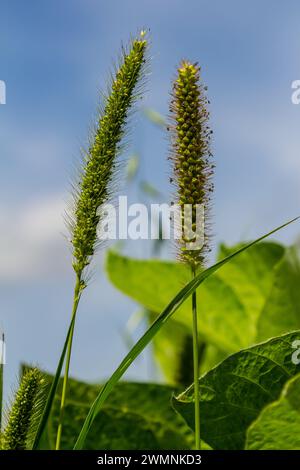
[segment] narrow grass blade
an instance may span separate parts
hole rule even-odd
[[[52,406],[56,393],[64,362],[67,349],[68,343],[73,327],[75,320],[75,315],[71,321],[65,341],[64,345],[59,361],[55,376],[54,376],[44,409],[41,417],[33,443],[32,450],[38,449],[43,433],[45,429],[51,412]]]
[[[116,384],[136,358],[144,349],[164,324],[176,311],[180,306],[195,290],[203,281],[232,259],[238,255],[264,239],[290,224],[300,218],[297,217],[271,231],[252,242],[244,246],[224,259],[205,270],[201,272],[174,297],[169,304],[154,322],[146,332],[138,341],[120,364],[106,384],[103,387],[90,409],[82,428],[74,448],[76,450],[82,449],[87,435],[92,424],[107,398],[110,394]]]
[[[0,364],[0,430],[1,432],[2,424],[2,417],[3,399],[3,366],[4,365]]]
[[[2,426],[2,422],[3,404],[3,388],[4,384],[3,380],[5,353],[5,342],[4,333],[3,333],[1,338],[0,345],[0,431],[1,433]]]

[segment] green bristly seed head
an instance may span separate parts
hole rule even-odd
[[[84,269],[89,263],[94,253],[97,240],[97,227],[100,220],[99,207],[109,199],[109,185],[112,179],[115,166],[129,111],[136,98],[135,89],[142,75],[145,58],[147,42],[143,31],[139,38],[131,41],[128,53],[123,52],[122,62],[112,82],[110,93],[106,100],[104,110],[100,116],[94,138],[87,153],[82,171],[78,189],[75,199],[75,215],[72,229],[73,259],[73,268],[80,278]]]
[[[208,247],[209,233],[207,226],[207,220],[209,208],[210,196],[213,189],[211,178],[213,171],[213,166],[210,162],[211,154],[210,147],[211,131],[208,125],[209,113],[207,109],[208,101],[206,95],[206,89],[200,82],[200,67],[184,60],[178,69],[176,78],[173,87],[173,93],[171,105],[171,112],[173,136],[172,143],[172,159],[174,163],[174,180],[177,191],[177,202],[183,211],[185,205],[189,204],[192,208],[192,220],[185,219],[195,231],[196,205],[203,205],[205,222],[204,233],[204,246],[198,250],[187,250],[185,246],[191,240],[183,239],[179,241],[180,249],[179,255],[182,260],[188,263],[194,268],[203,264]]]
[[[36,369],[31,369],[24,374],[19,388],[17,392],[9,414],[7,424],[4,432],[1,438],[1,448],[5,450],[22,450],[26,449],[27,440],[30,429],[31,422],[33,417],[35,406],[42,386],[44,381],[40,372]]]

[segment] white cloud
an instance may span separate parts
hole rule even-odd
[[[13,282],[36,278],[40,276],[50,275],[54,275],[58,276],[63,273],[68,269],[68,257],[69,253],[66,239],[63,237],[62,232],[66,232],[64,224],[63,215],[65,208],[64,197],[60,194],[56,194],[41,200],[23,204],[16,207],[0,207],[0,282]]]

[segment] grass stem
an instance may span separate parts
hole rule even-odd
[[[69,372],[71,356],[73,339],[75,323],[75,320],[79,302],[81,297],[82,285],[80,276],[78,274],[74,291],[74,296],[72,312],[72,319],[74,319],[68,343],[67,353],[65,367],[65,372],[63,380],[62,392],[61,399],[59,419],[56,441],[56,445],[55,449],[58,450],[60,449],[61,440],[63,424],[64,412],[67,390],[69,376]]]
[[[195,414],[195,446],[196,450],[201,450],[200,425],[200,402],[199,379],[199,350],[198,329],[197,306],[197,302],[196,291],[194,291],[192,295],[192,304],[193,326],[193,355],[194,377],[194,392]],[[192,268],[192,275],[194,279],[196,273],[195,268]]]

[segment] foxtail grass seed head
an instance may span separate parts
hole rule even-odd
[[[7,424],[1,438],[1,448],[4,450],[25,450],[27,447],[27,441],[30,430],[31,423],[34,415],[35,409],[41,389],[44,385],[44,379],[38,369],[31,369],[24,373],[19,389],[16,393],[7,421]]]
[[[73,256],[73,268],[80,278],[83,271],[89,264],[94,253],[97,239],[97,227],[100,220],[99,209],[109,198],[109,188],[116,165],[116,161],[120,148],[120,143],[124,133],[129,111],[134,102],[140,95],[137,87],[143,75],[147,42],[145,33],[143,30],[139,37],[131,41],[128,52],[123,51],[121,63],[112,82],[110,92],[105,101],[104,109],[99,118],[93,141],[88,150],[81,173],[78,190],[75,195],[75,211],[72,232]]]
[[[173,163],[174,176],[171,180],[176,185],[177,201],[181,209],[181,220],[183,236],[179,241],[179,258],[188,263],[195,269],[204,263],[206,254],[209,249],[209,228],[207,223],[211,194],[213,187],[211,180],[214,166],[211,162],[210,140],[212,132],[208,125],[209,116],[208,107],[208,100],[206,96],[206,88],[200,81],[200,66],[183,60],[178,69],[177,75],[173,85],[172,99],[170,108],[171,114],[172,148],[171,159]],[[186,226],[191,227],[194,237],[193,241],[197,241],[197,236],[204,240],[200,249],[194,250],[187,249],[188,243],[192,240],[184,234]],[[201,228],[201,233],[196,225],[197,207],[203,206],[205,223]],[[191,208],[189,215],[184,209],[187,204]]]

